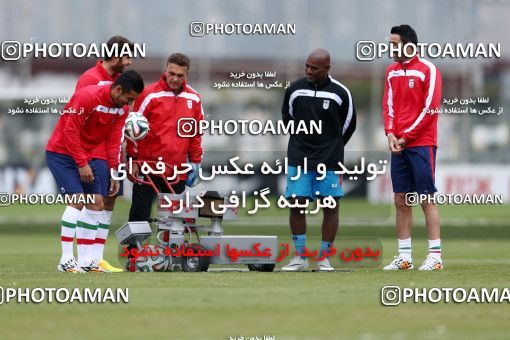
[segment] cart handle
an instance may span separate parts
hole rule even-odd
[[[160,193],[151,177],[152,176],[158,177],[162,178],[168,189],[170,193],[175,194],[175,192],[172,185],[179,183],[179,178],[177,177],[174,181],[170,182],[165,174],[150,174],[151,176],[145,174],[141,174],[143,178],[136,177],[132,174],[128,172],[128,178],[131,182],[141,184],[150,185],[158,196]],[[138,165],[140,169],[144,163],[150,165],[148,166],[154,167],[158,163],[162,162],[138,160],[131,159],[130,161],[134,164]],[[173,169],[173,166],[169,165],[168,163],[164,163],[166,169]]]

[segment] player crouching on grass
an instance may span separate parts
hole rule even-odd
[[[97,252],[102,252],[102,247],[93,247],[98,227],[102,221],[104,206],[102,196],[115,196],[119,189],[119,181],[109,180],[110,169],[117,169],[120,161],[120,152],[125,120],[128,114],[128,107],[144,89],[143,79],[136,71],[123,72],[112,85],[85,87],[75,92],[66,106],[48,142],[46,149],[46,162],[59,187],[62,194],[76,196],[86,194],[94,194],[94,202],[85,204],[71,204],[66,207],[61,222],[61,236],[62,256],[56,270],[63,272],[73,273],[84,272],[107,272],[96,264]],[[108,160],[107,165],[92,158],[91,151],[105,140]],[[76,234],[78,262],[73,253],[73,242]]]
[[[287,200],[294,196],[300,205],[307,199],[323,198],[329,196],[333,197],[336,203],[334,208],[323,208],[322,241],[317,265],[320,271],[334,271],[326,254],[332,246],[336,235],[339,223],[339,199],[343,197],[342,180],[340,176],[335,174],[335,170],[339,170],[338,162],[344,162],[344,148],[355,131],[356,123],[356,113],[351,94],[347,88],[328,74],[330,67],[330,57],[329,52],[323,49],[315,49],[310,54],[306,62],[306,77],[296,81],[286,90],[282,110],[282,118],[284,122],[295,121],[322,121],[323,130],[321,134],[310,134],[300,133],[290,135],[288,146],[288,154],[289,170],[287,176],[287,185],[286,194]],[[297,256],[292,259],[288,265],[282,267],[282,271],[297,271],[307,269],[308,261],[304,254],[306,242],[306,215],[298,208],[291,208],[289,221]],[[305,158],[307,158],[308,170],[307,174],[301,174],[295,181],[290,177],[296,177],[298,166],[303,167]],[[324,164],[326,168],[326,177],[321,180],[316,179],[321,175],[316,171],[319,164]]]
[[[394,57],[395,62],[388,67],[386,72],[384,96],[382,101],[384,125],[391,153],[391,174],[396,210],[396,225],[399,255],[383,270],[408,270],[414,268],[411,255],[412,206],[406,200],[406,195],[410,193],[432,197],[437,190],[435,186],[435,163],[437,144],[437,128],[438,114],[434,114],[440,106],[442,82],[440,71],[430,62],[416,55],[410,56],[413,51],[412,47],[407,46],[407,58],[403,52]],[[432,202],[420,202],[425,216],[429,242],[429,253],[419,270],[431,271],[444,269],[441,257],[440,223],[437,206]],[[391,28],[390,44],[402,47],[409,43],[416,46],[418,42],[416,33],[408,24]]]

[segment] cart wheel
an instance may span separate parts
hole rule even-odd
[[[274,269],[275,268],[275,264],[248,264],[247,267],[248,267],[250,271],[268,272],[272,272]]]
[[[207,271],[209,266],[209,258],[204,256],[182,256],[182,268],[184,272],[198,272]],[[200,250],[206,250],[203,246],[199,244],[194,243],[190,244],[186,247],[186,250],[190,248],[197,252]]]

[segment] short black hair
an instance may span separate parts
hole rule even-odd
[[[124,72],[117,78],[113,84],[114,87],[120,85],[124,93],[129,92],[133,90],[137,93],[141,93],[144,88],[144,83],[142,78],[139,73],[133,70],[129,70]]]
[[[415,31],[411,26],[404,24],[399,26],[395,26],[391,28],[391,34],[398,34],[402,40],[403,44],[411,43],[415,45],[417,45],[418,44],[418,40],[417,35]]]
[[[132,55],[134,52],[134,45],[131,41],[124,37],[119,35],[116,35],[109,39],[106,44],[108,48],[109,51],[112,51],[114,45],[117,45],[117,50],[119,54],[120,55],[116,55],[114,54],[111,56],[105,55],[104,58],[105,61],[108,61],[115,57],[120,57],[124,56],[120,54],[126,44],[129,46],[129,49]]]
[[[190,67],[190,61],[189,57],[181,53],[174,53],[170,55],[167,60],[167,65],[171,63],[175,64],[179,66],[186,66],[188,71]]]

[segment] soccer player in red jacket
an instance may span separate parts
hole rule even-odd
[[[132,64],[132,59],[130,55],[122,56],[107,56],[102,60],[97,61],[96,65],[83,73],[80,77],[76,86],[76,90],[92,85],[104,85],[113,83],[128,66]],[[108,195],[103,197],[104,208],[102,217],[98,227],[93,249],[93,259],[100,267],[110,272],[122,272],[122,269],[113,267],[110,263],[103,259],[105,243],[108,235],[111,217],[115,204],[116,197],[123,195],[123,184],[121,180],[118,194],[111,196]],[[132,52],[133,43],[121,36],[114,36],[108,40],[107,45],[110,51],[114,45],[117,45],[118,51],[121,51],[126,44],[127,44]],[[106,163],[107,159],[106,146],[104,141],[91,151],[91,157],[98,162],[102,162]]]
[[[141,113],[148,119],[150,130],[146,137],[136,142],[136,146],[129,140],[126,147],[128,157],[145,161],[158,161],[158,157],[162,157],[162,161],[173,166],[191,162],[193,171],[187,174],[180,175],[179,182],[173,185],[174,193],[182,193],[186,186],[195,186],[199,182],[198,174],[203,152],[201,145],[201,135],[196,133],[188,138],[180,136],[178,132],[179,119],[195,120],[197,126],[204,117],[201,99],[200,95],[186,83],[186,80],[190,65],[190,60],[186,55],[179,53],[173,53],[167,60],[167,67],[159,81],[147,86],[140,97],[135,102],[133,111]],[[153,189],[148,185],[133,185],[132,203],[128,221],[146,221],[150,218],[151,207],[156,195]],[[161,192],[169,192],[161,177],[151,177]],[[138,167],[133,165],[133,173],[136,177],[139,171]],[[169,171],[165,175],[170,176]]]
[[[396,210],[396,226],[398,241],[398,256],[383,270],[408,270],[414,268],[411,253],[412,205],[406,198],[407,194],[416,192],[421,197],[432,197],[437,190],[435,186],[435,164],[437,144],[437,110],[440,106],[442,86],[441,72],[431,62],[417,56],[409,56],[413,49],[406,46],[408,57],[403,52],[394,58],[395,62],[388,67],[386,72],[384,96],[382,100],[384,125],[391,154],[391,174]],[[441,270],[443,265],[441,254],[440,226],[438,209],[432,201],[420,202],[425,216],[429,242],[429,253],[419,270]],[[418,42],[416,32],[407,24],[391,28],[390,44],[402,47],[409,43],[416,45]]]
[[[81,272],[106,272],[93,261],[92,251],[99,223],[100,223],[104,206],[102,197],[116,194],[119,188],[119,182],[109,178],[110,169],[117,169],[120,161],[120,150],[128,107],[139,95],[143,90],[144,86],[142,77],[135,71],[127,71],[117,78],[113,84],[102,86],[88,86],[75,92],[66,106],[48,142],[46,149],[46,158],[47,164],[63,194],[75,196],[75,203],[67,206],[62,217],[61,227],[62,255],[57,271],[74,273]],[[106,146],[107,165],[92,158],[92,150],[104,141]],[[80,204],[76,198],[84,194],[94,194],[94,203]],[[73,257],[73,239],[76,232],[78,261]]]

